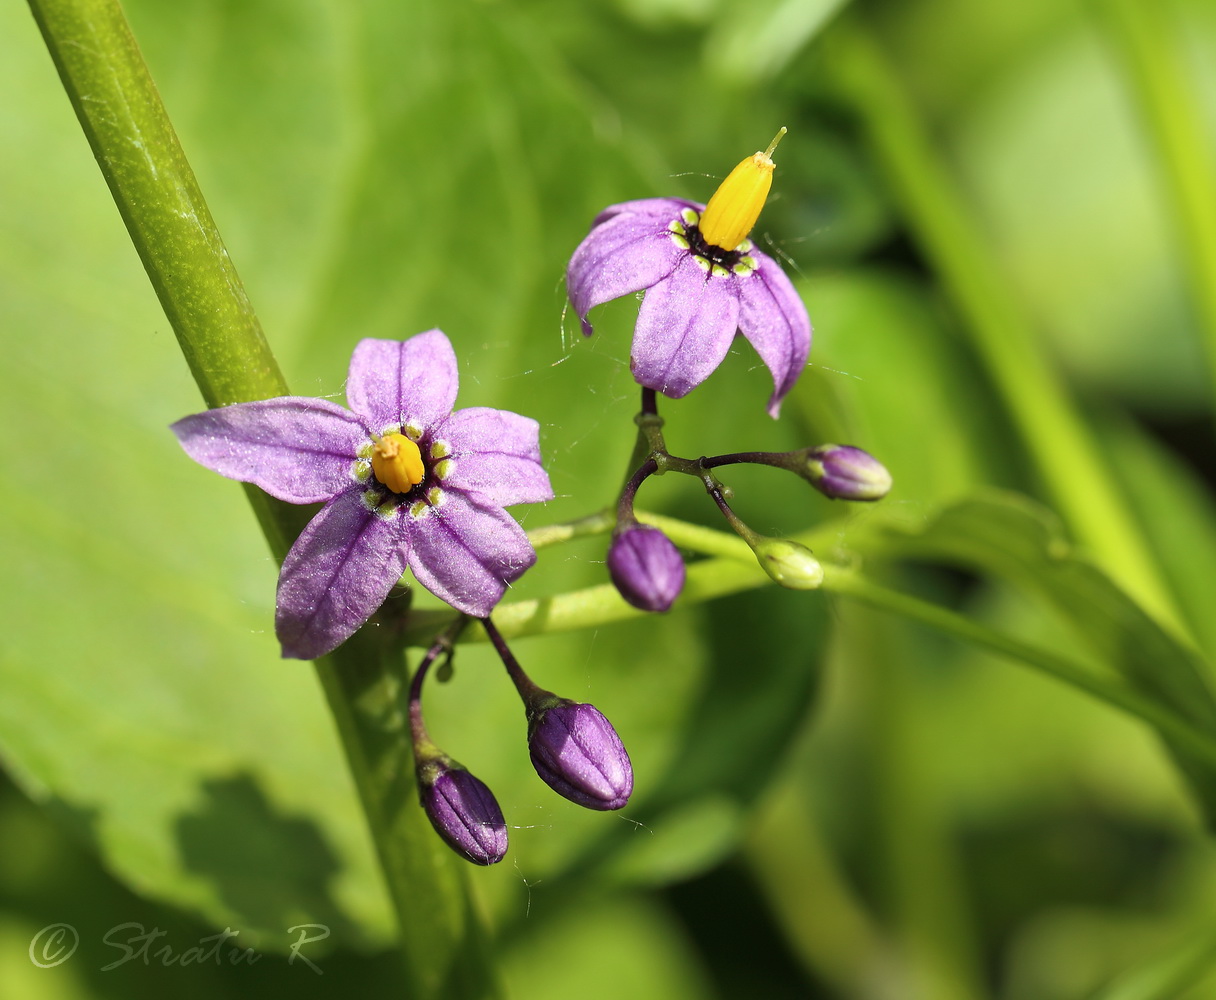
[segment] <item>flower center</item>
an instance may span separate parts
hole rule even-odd
[[[740,162],[731,172],[714,193],[701,217],[700,231],[707,244],[732,251],[743,241],[754,226],[764,205],[771,186],[774,163],[770,155],[787,130],[783,126],[766,151],[756,153]]]
[[[679,217],[671,222],[668,227],[670,237],[675,245],[690,252],[696,264],[713,277],[728,277],[732,274],[743,278],[755,271],[758,265],[756,258],[750,254],[754,244],[745,238],[732,250],[726,250],[707,241],[700,228],[700,216],[693,208],[684,208]]]
[[[371,458],[372,469],[378,481],[397,494],[406,494],[425,478],[425,469],[418,445],[401,433],[393,432],[378,438],[373,447]]]

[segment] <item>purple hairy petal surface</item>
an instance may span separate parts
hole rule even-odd
[[[350,484],[349,471],[355,450],[369,436],[366,427],[354,414],[327,400],[302,397],[283,397],[274,399],[231,405],[186,417],[170,426],[187,454],[198,463],[230,479],[252,483],[278,499],[297,504],[324,502]]]
[[[755,271],[739,280],[740,315],[739,320],[740,331],[756,350],[770,371],[774,381],[774,391],[768,405],[768,412],[774,419],[778,416],[782,399],[792,388],[806,366],[810,350],[812,333],[810,320],[805,307],[789,279],[770,257],[754,252],[757,267]]]
[[[728,352],[737,330],[739,311],[739,301],[732,281],[709,276],[689,256],[667,279],[647,290],[640,309],[631,352],[631,370],[638,383],[675,399],[684,396],[716,370]]]

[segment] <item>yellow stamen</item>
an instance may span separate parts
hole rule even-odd
[[[716,190],[702,215],[699,228],[705,243],[731,251],[740,245],[754,226],[764,205],[771,186],[774,163],[770,156],[788,129],[782,127],[765,152],[756,153],[740,162]]]
[[[393,432],[376,439],[371,458],[371,465],[377,479],[386,487],[398,494],[407,493],[425,478],[425,470],[418,445],[402,434]]]

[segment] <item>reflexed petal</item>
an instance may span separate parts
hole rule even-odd
[[[487,499],[502,505],[549,500],[553,495],[548,475],[541,465],[538,440],[539,426],[536,421],[508,411],[479,407],[457,411],[435,431],[435,436],[448,441],[453,449],[453,472],[444,482],[447,487],[475,492]]]
[[[447,489],[441,506],[414,521],[407,512],[402,516],[410,539],[409,567],[417,581],[442,600],[459,610],[477,617],[486,617],[501,597],[507,583],[516,579],[535,562],[536,555],[523,530],[502,508],[474,496]]]
[[[789,279],[775,262],[766,255],[753,251],[758,267],[753,273],[737,279],[740,305],[739,330],[752,344],[773,375],[775,389],[768,406],[768,413],[776,419],[782,399],[794,385],[806,365],[811,341],[811,324],[805,307]]]
[[[358,446],[368,438],[367,430],[354,415],[328,400],[300,397],[283,397],[274,399],[237,404],[186,417],[171,426],[189,457],[210,469],[232,479],[253,483],[280,500],[301,504],[327,501],[350,484],[350,471]]]
[[[377,610],[406,568],[407,540],[402,529],[403,513],[388,519],[378,517],[364,506],[360,488],[354,488],[336,498],[307,525],[285,558],[280,576],[277,599],[276,630],[285,656],[312,660],[330,651],[354,633]]]
[[[667,227],[678,212],[669,216],[641,215],[630,213],[616,215],[594,228],[574,252],[567,269],[567,288],[570,299],[582,323],[584,333],[589,335],[593,330],[585,317],[593,307],[624,295],[651,287],[669,274],[688,253],[673,241]]]
[[[729,277],[711,277],[697,265],[690,254],[668,279],[655,285],[647,291],[640,309],[632,347],[631,368],[637,382],[674,398],[682,397],[708,377],[724,359],[736,332],[739,307],[734,281]]]
[[[678,218],[683,209],[691,208],[699,214],[704,211],[704,205],[682,199],[670,198],[652,198],[634,200],[609,206],[597,215],[592,224],[592,230],[611,219],[621,215],[632,215],[637,217],[662,218],[665,226],[672,220]]]
[[[346,393],[351,410],[365,418],[374,430],[405,421],[415,422],[424,428],[432,427],[450,413],[456,397],[458,385],[457,361],[449,339],[439,330],[432,330],[403,341],[364,339],[358,344],[351,358]]]

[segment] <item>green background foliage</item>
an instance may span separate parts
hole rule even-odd
[[[130,0],[124,6],[192,166],[293,392],[338,398],[356,340],[444,328],[462,360],[459,406],[501,406],[537,417],[557,500],[517,514],[528,528],[586,514],[612,501],[632,445],[636,389],[627,370],[633,299],[601,307],[591,341],[564,308],[563,265],[600,207],[633,198],[672,194],[705,200],[732,165],[788,125],[758,239],[790,268],[817,329],[810,367],[775,424],[764,413],[770,378],[746,343],[689,399],[664,406],[669,446],[687,456],[845,440],[873,450],[893,471],[897,490],[881,505],[844,511],[770,468],[730,470],[739,512],[759,532],[790,535],[823,524],[819,554],[1080,664],[1211,733],[1208,660],[1216,650],[1216,523],[1211,494],[1211,382],[1166,172],[1119,43],[1116,2],[917,0],[911,3],[631,0],[606,3],[374,0]],[[652,618],[515,641],[516,653],[538,683],[604,709],[631,749],[638,791],[623,815],[590,814],[550,794],[528,766],[522,712],[497,662],[483,646],[461,649],[453,680],[426,693],[431,735],[493,788],[513,829],[507,862],[469,875],[511,996],[689,997],[1192,998],[1216,995],[1210,957],[1216,859],[1204,828],[1216,769],[1086,694],[840,596],[759,589]],[[190,995],[394,990],[392,914],[326,705],[307,665],[279,659],[272,625],[275,564],[238,488],[185,460],[167,425],[202,405],[27,10],[0,8],[0,123],[0,342],[2,348],[0,754],[10,782],[0,799],[0,995],[56,997]],[[1055,373],[1108,479],[1089,478],[1085,455],[1054,456],[1077,476],[1064,490],[1045,462],[1057,428],[1029,424],[1010,399],[1048,397],[1033,368],[996,367],[976,333],[991,284],[1018,310],[1010,328]],[[101,968],[120,956],[102,935],[127,921],[162,928],[178,953],[226,926],[266,957],[254,968]],[[1211,124],[1216,8],[1201,0],[1163,5],[1164,36],[1202,118]],[[602,536],[547,549],[511,598],[536,598],[604,582]],[[666,477],[642,492],[646,508],[712,526],[715,513],[695,482]],[[72,963],[41,971],[24,954],[35,931],[58,920],[75,924],[85,940]],[[324,980],[286,959],[292,925],[325,923]],[[882,131],[905,111],[932,155],[918,162]],[[1127,512],[1125,535],[1099,534],[1084,511],[1112,503]],[[872,49],[907,107],[883,104]],[[1123,550],[1149,553],[1144,577]],[[977,253],[952,258],[964,235]]]

